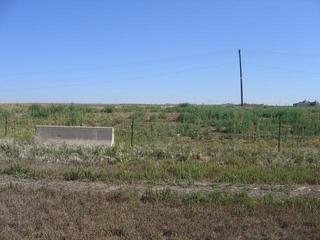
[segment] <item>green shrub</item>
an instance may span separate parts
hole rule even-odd
[[[28,110],[31,116],[31,117],[40,118],[47,118],[49,114],[49,112],[47,108],[43,107],[39,104],[32,104],[29,108]]]
[[[192,105],[189,103],[180,103],[180,105],[179,103],[177,107],[180,108],[184,108],[189,107]]]
[[[23,166],[18,163],[14,163],[9,166],[9,167],[4,169],[2,172],[2,173],[15,176],[15,177],[22,178],[28,178],[37,179],[43,177],[41,176],[43,175],[38,172],[29,168]]]
[[[70,112],[69,113],[69,118],[66,122],[66,125],[69,126],[82,126],[83,122],[83,118],[81,113],[77,111],[72,111]]]
[[[115,109],[115,107],[113,106],[105,106],[102,110],[102,112],[107,113],[113,113]]]
[[[78,180],[83,178],[82,172],[78,170],[71,170],[64,173],[64,180],[71,181]]]

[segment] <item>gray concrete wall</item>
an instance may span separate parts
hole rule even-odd
[[[110,127],[84,127],[62,126],[37,125],[35,128],[35,141],[38,143],[45,142],[57,144],[62,143],[73,145],[101,145],[110,146],[114,145],[114,128]]]

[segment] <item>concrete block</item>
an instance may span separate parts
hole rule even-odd
[[[84,127],[62,126],[38,125],[35,128],[35,143],[42,143],[44,142],[56,144],[81,145],[91,145],[114,146],[114,127]]]

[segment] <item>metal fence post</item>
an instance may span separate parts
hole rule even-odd
[[[134,118],[132,118],[131,127],[131,141],[130,139],[131,146],[132,148],[133,144],[134,130]]]
[[[278,152],[280,152],[281,148],[281,117],[279,114],[279,121],[278,136]]]
[[[8,131],[8,117],[9,116],[5,115],[5,137],[7,137]]]

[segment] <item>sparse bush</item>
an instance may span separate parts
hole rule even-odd
[[[31,116],[31,117],[40,118],[47,118],[49,116],[49,112],[47,108],[44,107],[39,104],[32,104],[29,108],[28,110]]]
[[[26,167],[24,167],[18,163],[14,163],[9,166],[9,167],[4,169],[2,172],[4,174],[12,175],[19,178],[28,178],[37,179],[42,177],[42,174],[32,169],[30,169]]]
[[[77,111],[71,111],[69,114],[69,118],[66,122],[66,125],[69,126],[82,126],[83,122],[83,118],[81,113]]]
[[[66,107],[64,105],[60,104],[51,104],[49,107],[48,111],[52,114],[60,114],[65,112],[66,111]]]
[[[102,110],[102,112],[107,113],[113,113],[115,109],[115,107],[113,106],[105,106]]]
[[[64,173],[64,179],[68,181],[72,181],[82,179],[83,177],[82,172],[81,172],[78,170],[70,170],[72,171],[68,171]]]
[[[175,192],[168,188],[165,188],[167,189],[157,191],[149,190],[151,189],[147,190],[143,195],[142,194],[141,201],[146,202],[150,202],[169,201],[174,201],[178,199],[178,195]]]
[[[189,107],[192,105],[189,103],[181,103],[176,106],[179,108],[184,108]]]

